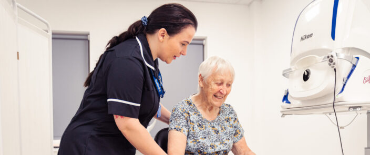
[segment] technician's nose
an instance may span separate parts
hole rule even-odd
[[[184,47],[186,48],[179,53],[183,55],[186,56],[187,52],[187,47]]]

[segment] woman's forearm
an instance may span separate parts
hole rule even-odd
[[[115,115],[115,120],[117,125],[122,133],[129,142],[138,150],[142,153],[146,155],[162,155],[166,154],[157,144],[150,135],[148,131],[146,130],[144,126],[142,126],[138,119],[126,117],[119,116]]]
[[[233,144],[232,150],[233,154],[238,155],[255,155],[255,153],[251,151],[251,149],[247,146],[245,138],[244,137],[236,143]]]

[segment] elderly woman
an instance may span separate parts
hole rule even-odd
[[[234,70],[230,63],[219,57],[213,56],[202,62],[199,68],[198,77],[199,75],[198,93],[185,99],[175,106],[172,112],[170,120],[168,148],[168,154],[228,154],[230,150],[235,154],[255,155],[247,145],[243,133],[244,131],[232,106],[228,104],[224,103],[231,90],[234,78]]]

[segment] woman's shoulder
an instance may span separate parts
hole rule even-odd
[[[181,101],[175,105],[175,108],[187,108],[191,106],[192,104],[192,102],[190,98],[188,98],[190,97],[186,98]]]
[[[222,103],[222,108],[226,109],[227,110],[233,110],[233,108],[230,104],[224,103],[223,105]]]
[[[223,105],[222,103],[222,107],[223,113],[227,116],[237,115],[236,114],[236,113],[234,109],[230,104],[224,103]]]
[[[177,110],[180,111],[184,112],[189,110],[192,106],[193,103],[192,102],[189,96],[188,98],[186,98],[181,101],[174,106],[173,111]]]

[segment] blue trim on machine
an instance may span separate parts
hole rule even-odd
[[[353,65],[351,71],[350,71],[344,84],[343,85],[342,89],[339,94],[341,94],[343,92],[346,85],[349,79],[357,66],[359,59],[359,57],[355,57],[357,60],[356,64]]]
[[[331,36],[333,40],[335,40],[336,24],[337,13],[339,0],[334,0],[333,12],[332,23]]]
[[[285,95],[283,97],[282,102],[284,103],[291,104],[291,103],[288,98],[289,92],[287,88]]]

